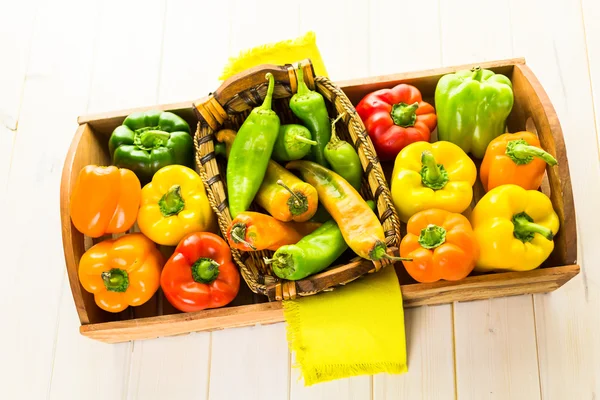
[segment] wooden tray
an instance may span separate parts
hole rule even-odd
[[[79,126],[65,160],[61,184],[61,212],[64,252],[70,284],[81,324],[80,331],[83,335],[105,342],[114,343],[137,339],[146,339],[192,332],[274,323],[284,321],[281,302],[267,303],[265,297],[253,294],[244,286],[235,301],[228,307],[191,313],[180,313],[169,304],[160,291],[147,304],[114,315],[97,308],[92,295],[81,288],[77,273],[79,260],[83,253],[97,241],[80,234],[71,223],[69,215],[69,201],[72,187],[81,168],[88,164],[106,165],[110,163],[107,145],[110,134],[131,112],[156,108],[175,112],[185,118],[192,127],[197,124],[191,101],[80,117]],[[551,197],[553,205],[560,218],[561,226],[555,240],[555,250],[541,268],[525,272],[511,272],[472,276],[458,282],[415,283],[405,272],[401,264],[395,266],[401,285],[405,307],[476,300],[515,295],[550,292],[560,287],[580,272],[577,263],[577,235],[573,199],[567,157],[561,128],[555,112],[544,90],[522,58],[477,64],[482,67],[507,75],[513,82],[515,101],[508,123],[509,132],[514,132],[527,129],[538,133],[543,147],[557,158],[559,166],[548,169],[542,190]],[[435,86],[442,75],[475,66],[471,64],[447,68],[338,82],[353,104],[357,104],[363,96],[371,91],[392,86],[402,82],[413,84],[420,89],[425,100],[433,103]],[[383,164],[384,170],[391,171],[391,164]],[[476,188],[476,198],[481,196],[483,190]]]

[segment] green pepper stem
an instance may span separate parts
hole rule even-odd
[[[413,261],[409,258],[397,257],[387,254],[387,245],[383,242],[377,242],[369,254],[369,258],[374,261],[379,261],[382,259],[386,259],[394,261]]]
[[[290,188],[289,188],[281,179],[276,182],[277,184],[277,185],[281,186],[291,194],[295,199],[297,204],[298,204],[299,206],[302,201],[302,199]]]
[[[125,292],[129,286],[129,282],[128,273],[122,269],[114,268],[112,269],[101,273],[101,277],[105,286],[107,291],[118,292]]]
[[[163,146],[167,143],[170,137],[169,133],[161,130],[155,129],[151,129],[143,128],[135,132],[136,137],[134,140],[136,145],[148,150]]]
[[[231,229],[230,234],[233,239],[235,243],[241,243],[245,245],[255,251],[258,249],[253,245],[247,241],[245,240],[246,230],[246,225],[242,223],[236,223]]]
[[[263,257],[263,259],[264,263],[268,265],[273,263],[277,261],[275,258],[272,258],[270,259],[266,257]]]
[[[314,146],[318,144],[316,141],[312,140],[300,135],[297,135],[293,136],[293,138],[298,141],[304,143]]]
[[[265,76],[265,78],[269,80],[268,86],[267,93],[263,102],[262,106],[260,106],[261,109],[265,109],[270,110],[272,106],[272,99],[274,91],[274,88],[275,82],[273,74],[269,72]]]
[[[557,165],[557,161],[551,154],[536,146],[531,145],[521,138],[516,140],[512,140],[507,143],[506,151],[506,155],[518,165],[528,164],[536,157],[541,159],[551,166]]]
[[[329,143],[333,145],[341,141],[341,140],[337,135],[336,128],[336,124],[340,119],[346,115],[346,111],[345,113],[340,114],[332,121],[331,130],[331,135]]]
[[[471,79],[477,81],[481,81],[483,73],[483,70],[478,66],[471,69],[472,74]]]
[[[421,156],[422,169],[421,170],[422,184],[425,186],[435,190],[440,190],[445,186],[449,179],[447,172],[441,164],[437,164],[433,154],[429,151],[424,151]]]
[[[192,277],[195,282],[200,283],[209,284],[216,280],[219,274],[219,268],[220,264],[214,260],[209,258],[200,258],[191,266]]]
[[[426,249],[433,249],[443,244],[446,240],[446,229],[439,226],[430,223],[427,227],[421,230],[420,235],[418,241],[421,246]]]
[[[183,210],[185,206],[185,202],[181,194],[181,187],[178,185],[173,185],[161,198],[158,203],[161,213],[165,217],[179,214]]]
[[[304,80],[303,71],[302,67],[300,63],[298,63],[297,70],[297,78],[298,82],[297,83],[298,87],[297,90],[297,94],[301,96],[302,95],[310,93],[310,90],[306,84]]]
[[[512,221],[514,228],[513,233],[515,237],[523,242],[529,242],[533,240],[535,232],[541,235],[548,240],[553,240],[554,235],[551,229],[538,224],[534,223],[532,219],[527,213],[523,212],[513,216]]]
[[[416,111],[419,106],[418,102],[411,104],[407,104],[402,102],[393,105],[390,115],[395,125],[403,127],[409,127],[414,126],[417,118]]]

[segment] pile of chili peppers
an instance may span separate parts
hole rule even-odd
[[[331,120],[323,96],[305,85],[301,68],[297,69],[298,89],[288,104],[300,124],[282,124],[272,105],[275,80],[267,73],[268,88],[263,104],[253,109],[237,132],[226,128],[216,133],[215,153],[227,159],[227,199],[232,220],[224,239],[217,235],[216,218],[211,208],[201,179],[193,169],[193,146],[188,123],[171,112],[153,111],[133,113],[112,134],[109,141],[112,166],[88,165],[81,170],[72,192],[70,215],[75,228],[89,237],[104,239],[86,251],[79,262],[79,277],[83,288],[94,295],[97,305],[112,313],[147,302],[161,287],[168,301],[179,310],[189,312],[225,306],[237,296],[241,276],[232,261],[230,247],[246,252],[269,250],[275,253],[264,261],[279,278],[296,281],[325,270],[347,251],[376,262],[385,258],[401,261],[415,281],[462,280],[473,271],[529,270],[539,267],[552,252],[560,222],[548,197],[538,191],[546,169],[557,165],[556,159],[542,148],[536,135],[528,132],[504,133],[514,100],[511,81],[505,76],[477,68],[443,76],[436,85],[434,109],[414,86],[401,84],[366,95],[356,107],[381,161],[394,161],[391,182],[392,199],[407,232],[400,245],[400,258],[388,255],[383,228],[375,212],[375,204],[360,195],[364,169],[355,148],[336,134],[336,122],[349,116],[342,114]],[[486,194],[473,206],[473,191],[478,175]],[[431,142],[432,134],[437,127],[438,141]],[[479,172],[473,159],[481,159]],[[140,233],[125,233],[136,227]],[[173,251],[168,260],[162,254]]]

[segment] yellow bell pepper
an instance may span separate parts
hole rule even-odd
[[[450,142],[442,141],[431,143],[420,141],[406,146],[396,157],[391,183],[391,190],[392,198],[401,220],[406,223],[410,217],[420,211],[434,208],[456,213],[461,213],[470,206],[473,195],[473,188],[477,175],[476,166],[466,153],[458,146]]]
[[[475,269],[481,271],[503,270],[508,271],[527,271],[537,268],[548,258],[554,247],[553,238],[559,228],[559,219],[552,206],[550,199],[542,193],[534,190],[527,190],[517,185],[509,184],[496,187],[487,193],[476,205],[471,216],[471,221],[480,249],[480,256]]]
[[[214,231],[216,226],[216,219],[208,200],[202,180],[194,170],[181,165],[169,165],[161,169],[154,174],[152,181],[143,187],[141,195],[142,199],[137,221],[141,232],[153,241],[161,245],[176,246],[181,239],[189,233],[201,231]]]

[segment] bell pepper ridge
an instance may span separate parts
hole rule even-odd
[[[531,163],[535,157],[539,158],[546,162],[549,166],[554,166],[558,164],[556,159],[550,154],[539,147],[531,145],[523,139],[518,139],[509,141],[506,146],[506,154],[516,165],[523,165]]]
[[[535,235],[536,232],[548,240],[553,240],[554,235],[551,229],[538,224],[534,223],[532,218],[525,212],[521,212],[513,216],[512,221],[514,227],[514,231],[513,233],[516,238],[520,240],[524,243],[531,242]]]
[[[161,198],[158,203],[162,216],[167,217],[179,214],[183,210],[185,206],[185,202],[182,197],[181,192],[181,185],[173,185]]]
[[[101,277],[104,284],[107,290],[113,292],[125,292],[129,286],[129,280],[127,272],[125,270],[117,268],[112,268],[111,270],[107,271],[101,273]]]
[[[422,167],[421,172],[421,176],[423,185],[434,190],[439,190],[445,187],[449,179],[447,172],[442,164],[437,164],[434,155],[429,151],[423,151],[421,158]]]
[[[219,274],[219,268],[220,264],[214,260],[210,258],[200,258],[191,266],[192,272],[192,277],[195,282],[200,283],[209,284],[216,280]]]
[[[403,102],[392,105],[391,116],[393,121],[395,125],[400,126],[405,128],[414,126],[417,119],[416,112],[419,106],[418,102],[409,105]]]
[[[445,243],[447,231],[443,227],[433,224],[429,224],[427,227],[421,230],[420,235],[418,241],[421,246],[426,249],[432,249],[436,248]]]

